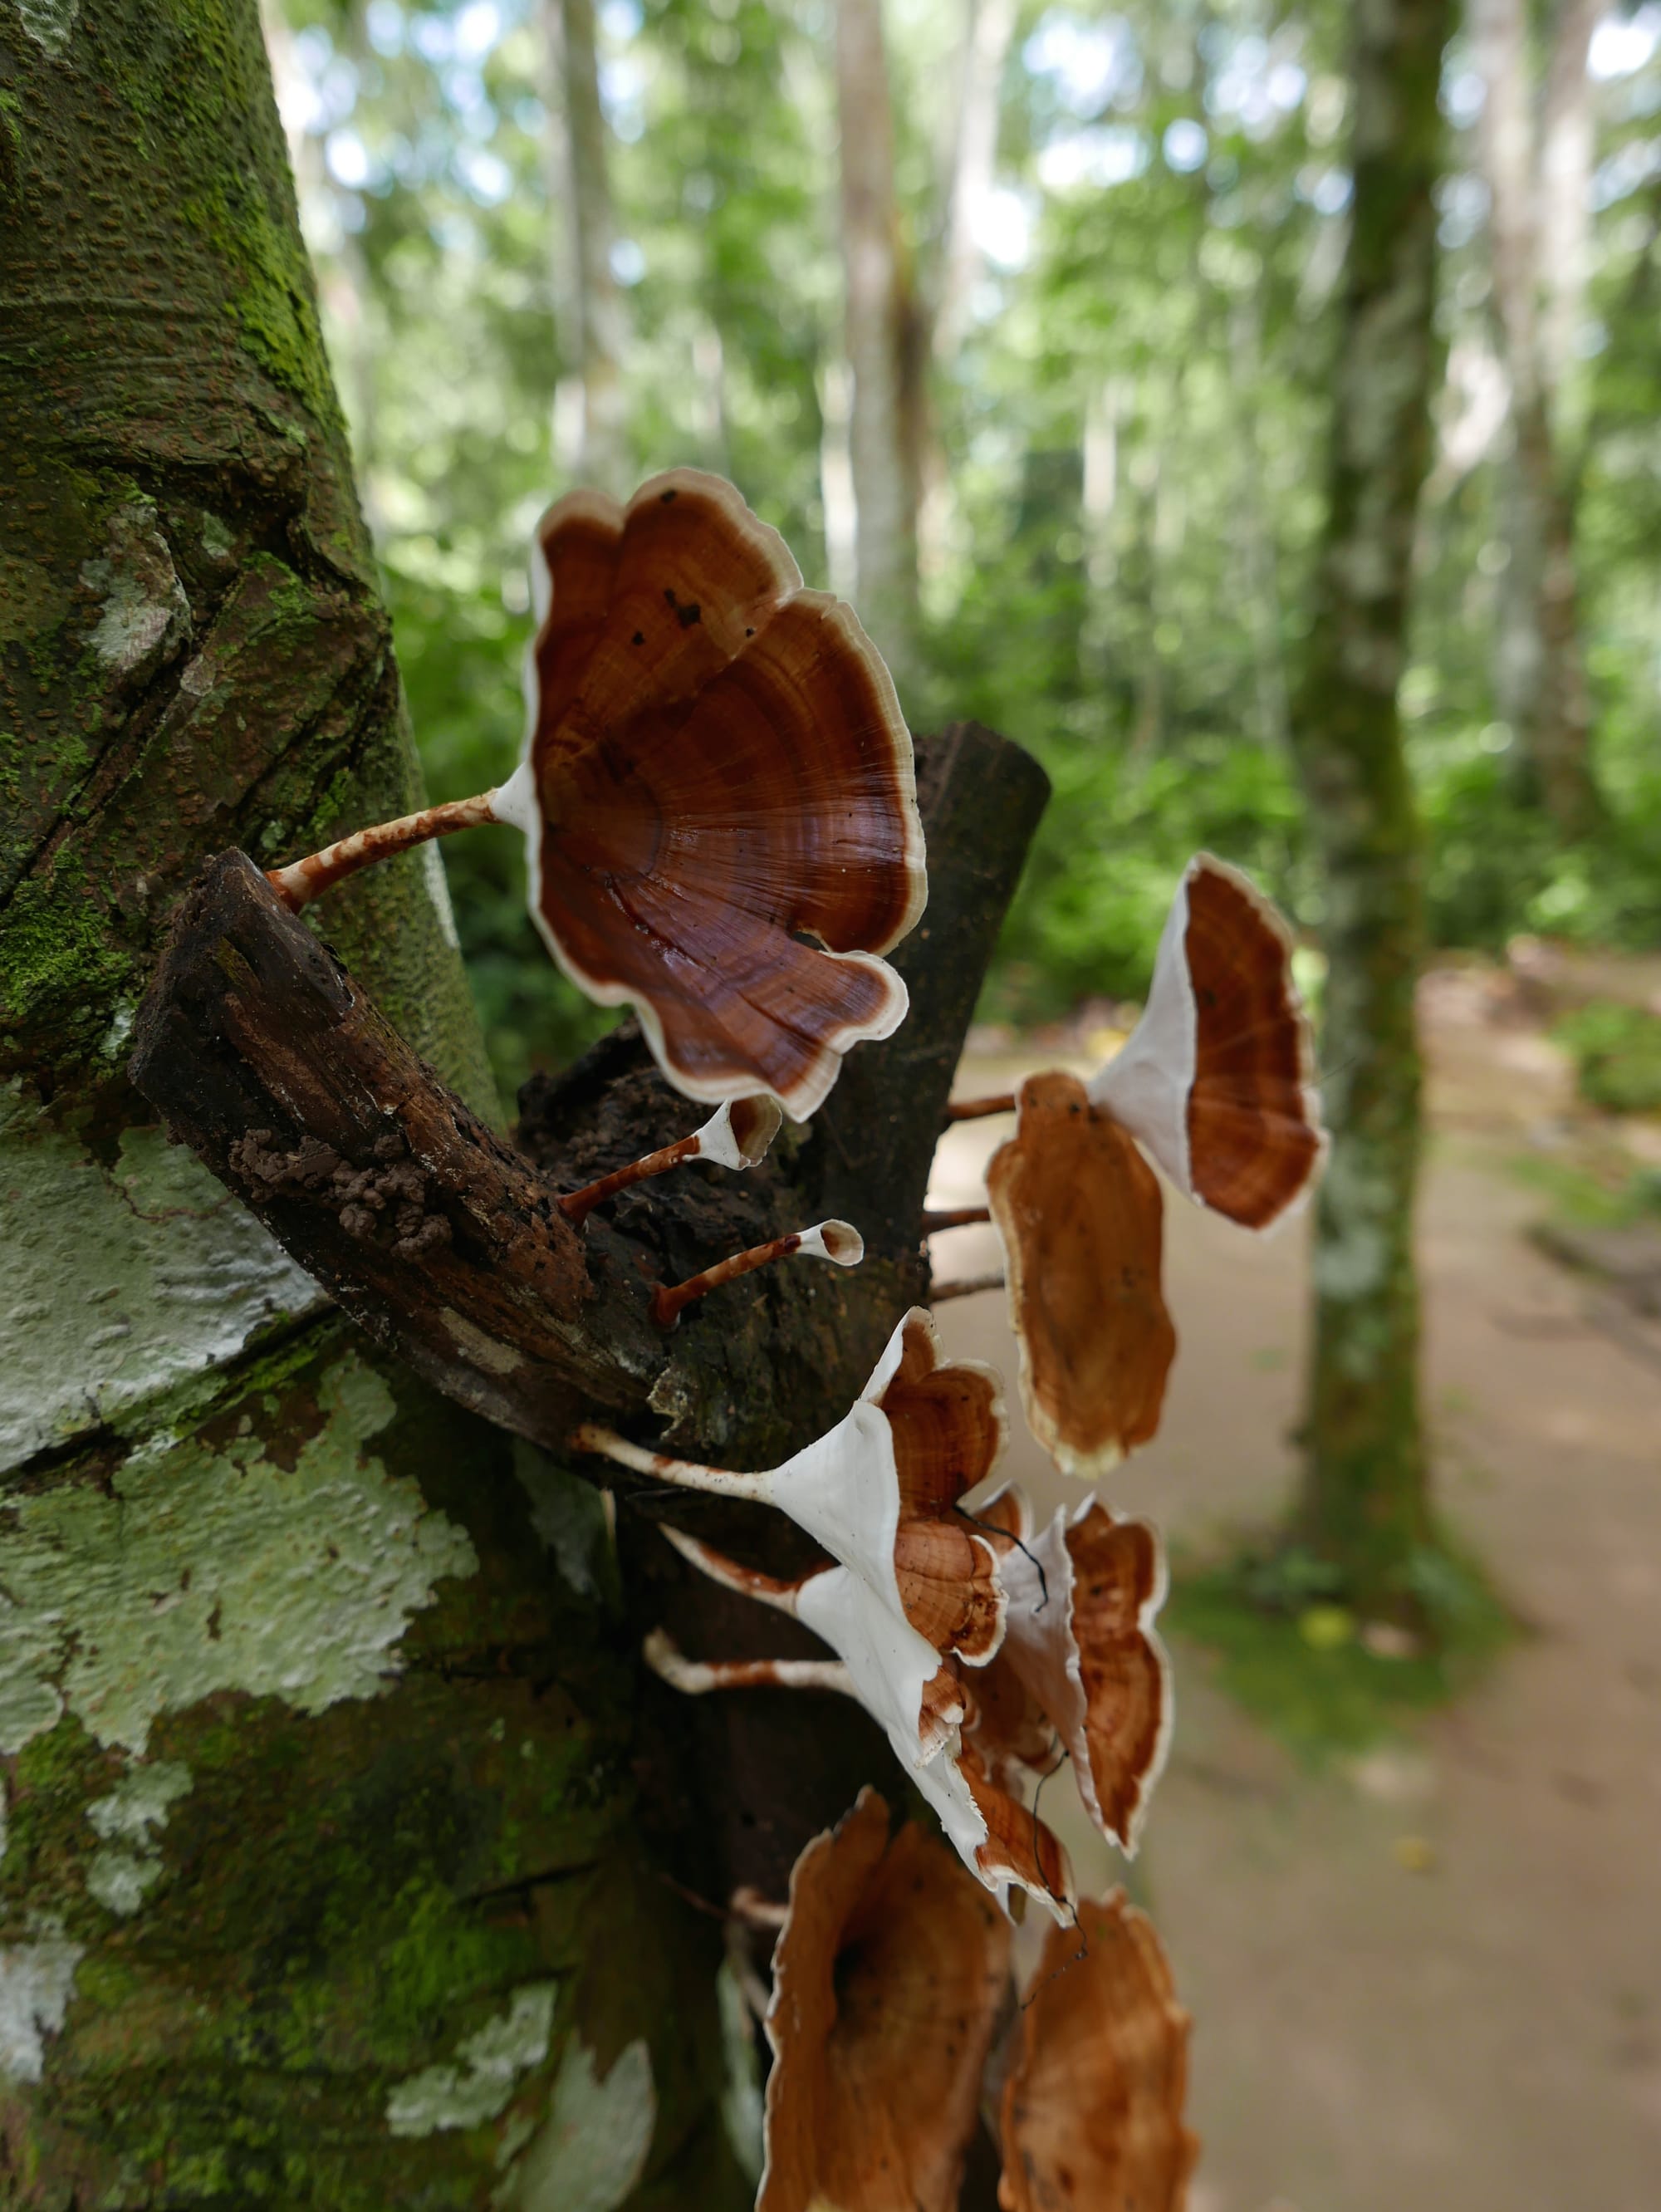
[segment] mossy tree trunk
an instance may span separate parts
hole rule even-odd
[[[0,3],[0,2197],[8,2205],[433,2207],[574,2202],[584,2159],[603,2176],[582,2201],[612,2205],[644,2170],[640,2203],[736,2206],[748,2193],[721,2126],[715,1934],[666,1890],[639,1844],[630,1762],[634,1670],[605,1601],[605,1533],[595,1497],[439,1397],[348,1325],[126,1084],[124,1045],[172,908],[203,857],[234,842],[269,859],[420,802],[419,781],[318,321],[253,0]],[[421,1052],[493,1119],[495,1101],[436,867],[403,860],[348,892],[330,932]]]
[[[685,1573],[637,1506],[611,1535],[598,1493],[549,1456],[452,1403],[350,1323],[215,1175],[167,1137],[125,1073],[136,1011],[202,862],[234,845],[264,863],[419,802],[418,777],[327,369],[253,0],[0,0],[0,2203],[23,2207],[519,2208],[519,2212],[723,2212],[749,2200],[717,1998],[719,1900],[742,1879],[779,1894],[795,1851],[869,1780],[898,1785],[879,1736],[843,1701],[738,1698],[691,1707],[641,1676],[642,1630],[666,1618],[689,1648],[737,1656],[767,1625]],[[1045,786],[1035,767],[987,733],[965,730],[921,756],[932,908],[904,948],[913,1015],[895,1046],[856,1055],[811,1135],[726,1191],[694,1171],[588,1239],[595,1275],[645,1301],[640,1264],[685,1273],[771,1227],[852,1212],[867,1231],[867,1265],[736,1285],[714,1320],[648,1346],[630,1389],[676,1417],[682,1448],[749,1465],[782,1456],[846,1409],[900,1310],[927,1290],[918,1230],[930,1153],[962,1033]],[[349,885],[325,918],[351,975],[338,1003],[380,1008],[443,1080],[488,1118],[494,1097],[431,848]],[[622,1032],[539,1102],[521,1138],[530,1156],[603,1170],[697,1121]],[[307,1253],[308,1201],[275,1208]]]
[[[1420,1136],[1420,1070],[1413,999],[1423,941],[1421,838],[1397,715],[1416,508],[1429,453],[1429,401],[1434,386],[1435,184],[1440,165],[1439,76],[1450,22],[1449,0],[1381,0],[1352,15],[1354,204],[1338,331],[1328,473],[1328,515],[1318,562],[1309,657],[1294,717],[1294,739],[1325,883],[1326,981],[1320,1062],[1333,1150],[1318,1199],[1315,1247],[1315,1322],[1300,1522],[1306,1541],[1341,1570],[1349,1596],[1369,1609],[1412,1611],[1411,1563],[1430,1538],[1426,1455],[1418,1395],[1419,1309],[1412,1237]]]

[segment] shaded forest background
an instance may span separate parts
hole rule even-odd
[[[1292,767],[1288,722],[1306,653],[1349,198],[1343,9],[1151,4],[1108,11],[999,0],[888,0],[893,194],[872,217],[885,264],[917,544],[856,538],[849,354],[858,339],[844,270],[836,12],[815,0],[484,0],[424,9],[391,0],[266,0],[281,106],[417,732],[434,797],[460,796],[505,775],[518,754],[530,527],[552,493],[585,476],[625,489],[652,468],[688,460],[728,473],[797,552],[809,581],[853,594],[898,665],[914,725],[979,715],[1038,753],[1058,790],[989,989],[988,1016],[1028,1024],[1141,994],[1176,869],[1202,843],[1252,868],[1318,942],[1323,898]],[[1399,694],[1424,825],[1430,927],[1440,945],[1495,949],[1518,932],[1647,945],[1661,935],[1661,12],[1476,0],[1445,63],[1436,447],[1419,524],[1412,650]],[[477,838],[446,851],[459,927],[504,1093],[609,1024],[553,973],[524,917],[517,839]]]

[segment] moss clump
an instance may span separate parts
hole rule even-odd
[[[0,931],[0,1020],[21,1028],[49,1012],[57,1025],[77,1030],[101,1025],[108,1006],[129,979],[130,963],[100,928],[99,915],[75,885],[55,878],[30,878],[21,884],[6,911],[4,931]]]
[[[1423,1549],[1409,1563],[1407,1595],[1422,1625],[1415,1632],[1363,1620],[1345,1602],[1339,1571],[1299,1546],[1248,1549],[1215,1565],[1178,1568],[1163,1619],[1176,1636],[1216,1654],[1220,1686],[1306,1763],[1317,1766],[1332,1755],[1357,1753],[1396,1731],[1410,1714],[1442,1705],[1470,1686],[1519,1630],[1516,1620],[1470,1561],[1452,1548]]]
[[[1574,1059],[1578,1091],[1589,1103],[1610,1113],[1637,1114],[1661,1112],[1661,1018],[1642,1008],[1609,1000],[1595,1000],[1562,1018],[1555,1025],[1552,1036]]]

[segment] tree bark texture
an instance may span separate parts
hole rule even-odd
[[[902,236],[895,182],[894,123],[880,0],[836,0],[836,43],[846,348],[853,382],[849,441],[856,513],[856,570],[858,602],[876,641],[904,688],[914,647],[918,602],[918,519],[921,472],[924,343],[912,267]]]
[[[598,1493],[531,1443],[456,1404],[352,1320],[369,1295],[333,1307],[243,1203],[315,1211],[282,1113],[247,1149],[234,1194],[166,1133],[125,1073],[138,1003],[204,861],[238,845],[260,866],[420,802],[419,783],[317,321],[253,0],[107,0],[97,9],[0,0],[0,2201],[23,2208],[247,2206],[724,2208],[749,2195],[719,2116],[726,2081],[714,1990],[720,1928],[679,1892],[722,1899],[737,1837],[789,1845],[764,1790],[794,1771],[750,1751],[745,1709],[695,1713],[639,1680],[640,1621],[681,1603],[672,1556],[634,1507],[612,1541]],[[325,1007],[346,962],[360,1024],[447,1103],[452,1144],[523,1192],[525,1165],[493,1135],[494,1097],[433,860],[412,856],[358,879],[325,910],[330,952],[303,929],[282,942]],[[711,1449],[814,1419],[818,1402],[766,1403],[767,1318],[690,1366]],[[597,1158],[673,1109],[625,1036],[550,1100]],[[927,1051],[900,1039],[928,1075],[954,1054],[1017,848],[981,862],[985,926],[953,951]],[[451,1188],[407,1151],[385,1236],[436,1283],[470,1255],[426,1228]],[[873,1303],[780,1367],[830,1395],[882,1327]],[[827,1721],[844,1766],[801,1793],[815,1826],[882,1765],[852,1708]],[[897,1216],[876,1269],[896,1307],[922,1280]],[[291,1103],[323,1079],[290,1033]],[[767,1715],[798,1759],[816,1746],[798,1714]],[[203,1032],[204,1087],[243,1065]],[[373,1290],[390,1263],[371,1236],[359,1272]],[[519,1328],[539,1293],[515,1280],[506,1301]],[[827,1188],[845,1172],[824,1122],[821,1140]],[[821,1328],[785,1291],[779,1327]],[[398,1166],[370,1146],[370,1182]],[[861,1098],[858,1055],[838,1097]],[[875,1143],[900,1109],[875,1103]]]
[[[1529,15],[1521,0],[1472,0],[1472,50],[1487,88],[1478,139],[1490,194],[1489,229],[1495,319],[1510,388],[1511,441],[1505,504],[1509,550],[1496,643],[1496,704],[1518,734],[1525,786],[1566,836],[1579,836],[1597,822],[1600,810],[1591,762],[1591,712],[1580,632],[1575,538],[1577,382],[1572,343],[1584,312],[1588,261],[1592,134],[1586,60],[1598,9],[1592,0],[1565,0],[1550,15],[1550,49],[1539,91],[1531,57]]]
[[[582,392],[581,438],[576,461],[578,478],[621,496],[630,489],[621,366],[626,347],[624,307],[610,258],[615,234],[610,189],[608,128],[600,100],[595,0],[543,0],[544,30],[557,68],[566,167],[562,197],[570,238],[567,258],[573,295],[561,304],[574,316],[575,365]]]
[[[1341,307],[1328,472],[1328,515],[1318,564],[1312,644],[1294,720],[1294,740],[1325,884],[1327,970],[1321,1050],[1322,1083],[1333,1149],[1317,1204],[1314,1334],[1301,1519],[1306,1540],[1343,1570],[1352,1596],[1367,1605],[1407,1607],[1411,1558],[1430,1538],[1426,1462],[1418,1401],[1419,1310],[1412,1243],[1421,1089],[1413,997],[1423,939],[1421,842],[1397,714],[1416,506],[1429,455],[1436,217],[1432,196],[1440,155],[1438,79],[1451,16],[1446,0],[1389,0],[1352,18],[1354,210]]]

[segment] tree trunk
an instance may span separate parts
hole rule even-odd
[[[1418,1395],[1419,1311],[1412,1243],[1421,1085],[1413,1001],[1423,934],[1420,835],[1403,748],[1396,694],[1403,665],[1416,507],[1429,455],[1436,219],[1432,197],[1441,149],[1437,85],[1450,17],[1449,0],[1389,0],[1352,18],[1354,210],[1340,313],[1325,533],[1318,557],[1310,655],[1294,715],[1294,740],[1325,884],[1327,973],[1321,1055],[1332,1152],[1318,1200],[1315,1255],[1315,1325],[1300,1520],[1306,1540],[1342,1571],[1350,1598],[1370,1609],[1411,1611],[1409,1568],[1432,1533]]]
[[[856,515],[857,595],[873,636],[904,687],[913,651],[918,606],[918,513],[920,489],[923,371],[920,325],[911,267],[903,246],[895,186],[893,121],[880,0],[836,0],[836,38],[846,354],[853,379],[850,444]]]
[[[1496,645],[1496,704],[1518,733],[1525,786],[1566,836],[1579,836],[1597,822],[1600,810],[1591,765],[1591,711],[1580,636],[1576,570],[1573,337],[1585,308],[1592,137],[1585,67],[1591,34],[1599,10],[1593,0],[1565,0],[1557,15],[1537,130],[1527,13],[1520,0],[1472,0],[1472,51],[1488,88],[1478,137],[1490,193],[1489,228],[1495,313],[1511,392],[1512,445],[1505,495],[1510,549]]]
[[[569,460],[575,479],[621,495],[631,488],[621,365],[627,345],[624,307],[610,258],[615,235],[610,190],[607,129],[599,93],[596,13],[593,0],[543,0],[545,39],[557,73],[567,173],[562,197],[569,234],[566,259],[570,295],[562,304],[574,320],[574,364],[582,401],[577,413],[578,434]]]
[[[939,272],[935,294],[931,349],[937,362],[949,367],[962,340],[970,295],[981,263],[976,229],[995,176],[1002,83],[1017,17],[1016,0],[967,0],[955,131],[946,167],[947,191]]]
[[[233,842],[264,865],[421,800],[401,697],[324,356],[253,0],[112,0],[0,17],[5,295],[0,345],[0,689],[6,805],[0,818],[0,2184],[18,2208],[515,2206],[726,2212],[751,2194],[719,2116],[727,2079],[715,1995],[720,1928],[682,1893],[721,1899],[741,1863],[776,1893],[796,1833],[889,1771],[858,1714],[688,1709],[639,1685],[639,1635],[658,1616],[719,1648],[640,1509],[625,1514],[615,1552],[599,1495],[537,1449],[454,1403],[384,1345],[403,1340],[367,1294],[386,1266],[346,1267],[336,1309],[224,1185],[167,1137],[124,1063],[174,910],[199,915],[208,884],[264,879],[239,861],[192,884],[205,860]],[[1042,781],[1009,749],[967,732],[923,764],[945,929],[915,933],[908,1055],[858,1054],[797,1170],[866,1216],[876,1262],[848,1299],[743,1300],[632,1378],[679,1409],[694,1449],[774,1442],[861,1380],[866,1346],[924,1279],[906,1206]],[[282,944],[320,1021],[332,1005],[352,1036],[392,1036],[414,1105],[446,1104],[476,1177],[533,1172],[488,1132],[494,1097],[431,849],[362,876],[330,902],[325,926],[353,980],[305,933],[258,937],[259,957],[208,994],[227,1028],[182,1039],[173,1072],[194,1096],[233,1099]],[[546,1102],[568,1152],[676,1113],[623,1036]],[[282,1033],[260,1163],[291,1134],[281,1108],[343,1079],[322,1028]],[[694,1255],[730,1225],[688,1191],[654,1233]],[[236,1187],[326,1238],[339,1217],[246,1168]],[[185,1007],[153,1000],[140,1028],[179,1041]],[[753,1204],[793,1205],[781,1175]]]

